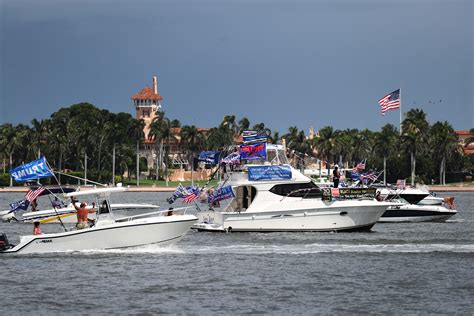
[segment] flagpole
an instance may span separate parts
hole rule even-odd
[[[400,108],[399,106],[400,112],[400,137],[402,134],[402,100],[401,93],[401,89],[400,87],[400,92],[399,96],[400,100]]]

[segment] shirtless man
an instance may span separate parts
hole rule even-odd
[[[92,206],[92,207],[89,211],[86,207],[86,203],[85,202],[81,202],[79,208],[76,204],[74,199],[71,199],[73,205],[77,212],[77,221],[76,228],[79,229],[89,228],[88,218],[88,214],[91,213],[95,213],[95,204],[93,201]]]

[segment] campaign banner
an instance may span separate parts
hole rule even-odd
[[[253,160],[258,159],[266,159],[266,143],[260,143],[258,144],[252,144],[240,145],[240,155],[241,159]]]
[[[16,182],[22,182],[30,180],[35,180],[39,178],[42,178],[54,176],[52,171],[47,167],[46,159],[43,157],[39,159],[26,164],[22,165],[10,170],[10,173]]]
[[[291,168],[287,166],[253,166],[248,168],[248,177],[249,181],[255,181],[276,180],[291,179],[292,175]]]
[[[376,188],[339,188],[339,197],[342,198],[348,199],[361,198],[375,198],[376,190]]]
[[[216,189],[213,193],[208,196],[208,203],[210,204],[218,202],[227,199],[235,197],[234,193],[231,186],[229,184],[228,186],[222,187],[218,189]]]

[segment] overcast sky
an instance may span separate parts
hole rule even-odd
[[[0,88],[0,123],[28,123],[34,118],[47,118],[57,109],[84,101],[111,111],[135,113],[130,97],[146,85],[151,86],[152,75],[158,75],[158,90],[164,98],[163,108],[169,118],[201,127],[217,126],[226,114],[235,114],[237,118],[248,117],[252,124],[262,122],[272,129],[284,132],[292,125],[307,130],[311,126],[317,129],[329,125],[339,129],[352,128],[377,130],[386,123],[399,124],[399,111],[389,111],[383,118],[377,101],[385,94],[401,87],[403,112],[415,107],[425,110],[431,123],[447,120],[456,129],[474,128],[473,65],[473,0],[166,0],[0,0],[1,25],[0,30],[1,67]]]

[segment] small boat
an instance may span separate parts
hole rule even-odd
[[[394,206],[389,207],[379,220],[379,222],[384,223],[391,223],[414,222],[442,222],[457,214],[457,210],[438,205],[422,205],[406,203],[402,205]]]
[[[0,211],[0,218],[5,222],[20,222],[29,223],[38,221],[42,224],[51,223],[59,223],[59,218],[64,223],[76,223],[76,210],[70,202],[68,206],[62,200],[57,199],[58,195],[66,193],[74,192],[77,190],[69,187],[64,188],[58,187],[44,187],[46,189],[37,197],[49,197],[53,208],[49,209],[25,212],[8,210]],[[121,210],[125,210],[129,211],[136,210],[142,210],[159,209],[159,205],[139,203],[113,203],[109,205],[114,211]],[[91,214],[90,218],[95,220],[95,214]],[[54,196],[56,199],[52,201],[51,196]],[[33,187],[30,189],[34,190],[39,187]],[[88,210],[92,208],[91,206],[87,206]],[[54,205],[55,201],[57,205]]]
[[[43,187],[47,188],[39,194],[38,198],[42,197],[46,197],[50,198],[52,196],[56,196],[60,194],[68,193],[76,191],[76,189],[68,187]],[[5,222],[9,222],[14,221],[19,222],[23,221],[23,214],[28,213],[25,211],[13,211],[9,209],[9,210],[0,211],[0,216],[1,220]],[[58,210],[66,207],[66,205],[58,200],[54,200],[58,202],[58,206],[55,208]],[[29,189],[34,190],[39,188],[38,186],[33,186]],[[54,212],[54,209],[50,210],[50,211]],[[41,210],[36,212],[42,212]],[[34,211],[30,213],[35,213]],[[72,208],[72,205],[69,207]]]
[[[47,234],[24,236],[20,238],[20,243],[15,246],[10,244],[5,234],[0,234],[0,254],[17,254],[40,253],[72,251],[117,249],[134,248],[149,245],[166,245],[176,242],[183,237],[197,220],[196,216],[184,214],[185,210],[174,209],[172,215],[169,210],[159,211],[115,219],[109,200],[109,194],[116,192],[124,192],[127,188],[117,187],[67,193],[66,197],[75,197],[87,195],[92,195],[98,203],[96,223],[91,227],[82,229],[67,229],[63,232]]]

